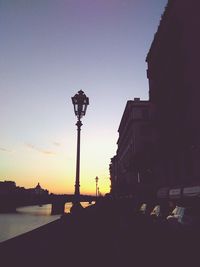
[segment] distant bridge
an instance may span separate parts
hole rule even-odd
[[[74,195],[57,195],[53,194],[45,195],[35,195],[30,198],[30,197],[26,196],[22,196],[18,194],[8,194],[6,195],[0,196],[0,213],[2,213],[15,212],[18,207],[28,206],[37,205],[52,204],[52,214],[60,214],[64,212],[64,207],[65,203],[73,202],[74,200]],[[87,195],[80,195],[80,202],[89,202],[96,201],[96,197],[95,196]]]
[[[52,196],[51,197],[50,202],[52,205],[52,214],[60,214],[64,213],[64,211],[65,203],[70,202],[70,203],[74,201],[75,200],[75,196],[73,195],[54,195]],[[98,199],[94,196],[86,195],[80,195],[79,200],[81,202],[88,202],[90,203],[97,200]]]

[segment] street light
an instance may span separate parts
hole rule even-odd
[[[89,105],[89,99],[84,93],[81,89],[80,91],[71,98],[74,106],[74,111],[77,118],[78,119],[76,124],[77,126],[77,148],[76,167],[76,173],[75,186],[74,199],[72,207],[70,211],[72,213],[78,212],[79,211],[83,208],[80,203],[80,176],[79,178],[80,170],[80,133],[82,124],[81,119],[86,113],[87,106]]]
[[[96,176],[95,180],[96,182],[96,199],[98,195],[98,182],[99,178]]]

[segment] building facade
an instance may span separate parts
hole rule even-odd
[[[111,186],[111,193],[118,195],[126,195],[133,194],[138,184],[148,184],[153,182],[153,171],[154,159],[152,155],[152,150],[155,150],[155,140],[156,138],[155,133],[153,130],[151,116],[152,118],[152,114],[151,105],[149,101],[141,101],[138,97],[133,100],[127,101],[127,103],[118,129],[119,137],[117,143],[118,148],[115,156],[111,160],[110,168]]]
[[[111,185],[110,186],[110,192],[112,196],[116,196],[118,195],[118,191],[119,185],[118,187],[117,172],[117,156],[113,156],[115,157],[111,158],[111,162],[109,166],[110,178]]]
[[[150,100],[155,111],[154,116],[155,126],[159,137],[158,141],[159,155],[156,172],[160,180],[160,185],[167,185],[188,184],[195,183],[200,181],[200,108],[199,101],[200,97],[199,82],[200,42],[200,36],[199,32],[200,26],[200,15],[199,17],[200,4],[199,0],[169,0],[157,31],[146,59],[148,65],[147,74],[149,81],[149,92]]]

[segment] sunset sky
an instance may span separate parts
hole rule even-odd
[[[82,120],[81,143],[81,158],[80,191],[84,194],[95,194],[95,177],[98,176],[100,192],[104,194],[110,191],[109,168],[110,158],[114,156],[117,148],[118,128],[127,101],[139,96],[143,100],[148,100],[148,81],[146,77],[146,67],[145,59],[156,31],[167,0],[0,0],[0,31],[1,35],[0,48],[0,126],[0,181],[9,180],[15,181],[18,186],[34,187],[39,181],[42,187],[54,193],[74,193],[76,162],[76,120],[71,99],[81,88],[89,98],[90,103],[86,115]]]

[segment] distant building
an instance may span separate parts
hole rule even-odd
[[[35,192],[38,196],[39,195],[41,194],[43,189],[41,187],[39,183],[38,183],[36,187],[35,188]]]
[[[110,190],[111,188],[110,193],[114,196],[116,195],[117,197],[118,192],[118,188],[119,188],[118,184],[117,173],[117,156],[113,156],[115,157],[111,158],[111,162],[109,166],[110,176],[111,183]]]
[[[16,189],[16,185],[14,181],[0,181],[0,195],[6,195],[14,193]]]
[[[44,189],[41,187],[39,181],[38,184],[37,183],[36,187],[28,189],[26,190],[28,190],[30,194],[35,195],[41,196],[42,195],[48,195],[49,194],[48,190]]]
[[[146,59],[148,66],[147,74],[149,81],[149,89],[150,101],[155,109],[154,118],[155,126],[159,137],[158,141],[159,155],[157,164],[156,175],[162,185],[190,184],[200,181],[200,108],[199,101],[200,97],[199,82],[200,42],[200,15],[199,17],[200,4],[200,0],[169,0],[157,31]]]
[[[17,207],[21,206],[42,204],[43,203],[48,203],[48,198],[49,194],[48,190],[42,189],[39,182],[35,188],[26,189],[23,187],[16,186],[15,182],[11,181],[3,181],[5,182],[0,182],[0,213],[3,212],[15,212]]]
[[[126,195],[134,193],[135,188],[138,183],[147,184],[152,183],[153,179],[153,169],[154,159],[151,152],[155,150],[155,146],[154,146],[156,137],[153,130],[151,117],[152,112],[151,105],[149,101],[141,101],[138,97],[133,100],[128,100],[118,129],[119,135],[117,143],[118,147],[117,151],[116,156],[111,159],[110,169],[111,183],[111,193],[119,195]]]

